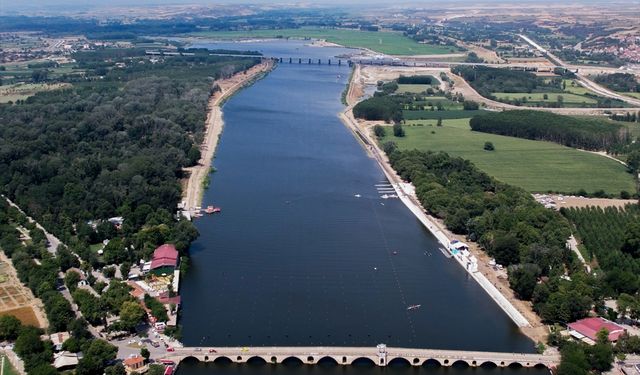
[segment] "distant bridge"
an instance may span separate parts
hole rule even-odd
[[[177,364],[186,359],[192,358],[202,362],[213,362],[219,360],[226,360],[236,363],[245,363],[249,361],[258,360],[273,364],[278,364],[288,360],[295,360],[307,364],[316,364],[321,361],[329,361],[342,365],[349,365],[357,361],[368,361],[379,366],[386,366],[391,363],[404,363],[414,366],[420,366],[426,363],[433,363],[442,366],[450,366],[456,363],[462,363],[472,367],[476,367],[486,364],[491,364],[501,367],[507,367],[513,365],[525,367],[543,366],[549,368],[555,367],[560,361],[560,354],[539,354],[444,350],[401,348],[392,348],[381,344],[376,347],[217,347],[213,348],[207,347],[196,348],[192,347],[177,348],[172,352],[167,352],[162,360],[172,361]]]

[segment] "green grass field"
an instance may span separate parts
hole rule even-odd
[[[440,111],[436,111],[422,110],[423,111],[407,110],[403,111],[403,115],[405,119],[409,121],[414,119],[418,123],[427,123],[419,120],[439,119],[437,118],[448,119],[459,119],[468,118],[480,113],[480,110],[453,110]]]
[[[402,93],[421,93],[427,90],[427,89],[431,87],[431,85],[423,84],[399,84],[398,86],[398,90],[395,92]]]
[[[640,93],[636,92],[618,92],[618,93],[623,95],[628,96],[635,98],[640,99]]]
[[[570,79],[564,79],[563,81],[565,85],[565,87],[564,91],[578,95],[586,95],[584,94],[589,93],[593,94],[594,93],[582,86],[574,80]]]
[[[8,358],[4,354],[0,356],[1,357],[5,358],[4,359],[3,371],[4,375],[18,375],[18,371],[12,366]]]
[[[598,102],[596,100],[583,96],[568,92],[560,93],[547,93],[548,98],[544,99],[545,93],[493,93],[493,95],[500,99],[508,99],[506,98],[515,99],[525,97],[527,98],[528,102],[557,102],[558,96],[562,96],[564,104],[580,104],[584,103],[591,104],[595,104]]]
[[[264,30],[236,31],[207,31],[192,33],[191,35],[225,40],[253,38],[306,38],[321,39],[348,47],[359,48],[367,48],[382,53],[393,55],[411,55],[446,54],[458,51],[455,47],[421,44],[397,32],[378,32],[341,29],[301,28],[299,29]]]
[[[467,119],[443,120],[443,127],[435,127],[435,120],[408,121],[404,128],[407,136],[400,138],[388,135],[381,141],[394,140],[401,149],[412,149],[442,151],[471,160],[482,170],[501,181],[518,186],[532,192],[556,191],[569,193],[584,189],[588,192],[594,192],[601,189],[608,193],[617,195],[622,191],[635,192],[634,180],[623,165],[604,157],[548,142],[535,141],[471,131]],[[495,151],[486,151],[482,148],[487,141],[494,143]],[[423,124],[423,126],[410,126],[413,124]],[[391,134],[390,128],[387,134]]]

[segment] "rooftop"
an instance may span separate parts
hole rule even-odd
[[[604,328],[609,332],[608,338],[610,342],[614,342],[618,340],[619,336],[623,334],[625,330],[622,326],[600,317],[593,317],[579,320],[568,325],[569,329],[574,331],[594,341],[597,341],[597,332]]]

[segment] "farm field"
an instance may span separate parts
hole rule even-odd
[[[589,104],[597,104],[597,100],[570,92],[556,93],[546,93],[548,99],[544,99],[545,93],[505,93],[497,92],[492,94],[500,99],[514,99],[526,97],[528,102],[558,102],[558,96],[562,96],[564,104],[580,104],[584,103]],[[578,88],[571,88],[577,90]]]
[[[408,121],[404,128],[407,135],[402,138],[394,137],[389,129],[382,141],[395,141],[401,149],[412,149],[442,151],[471,160],[482,170],[501,181],[518,186],[532,192],[543,192],[554,191],[566,193],[572,193],[583,189],[591,193],[602,189],[607,193],[617,195],[622,191],[635,192],[635,182],[622,164],[604,157],[548,142],[535,141],[471,131],[467,119],[443,120],[443,127],[435,127],[435,120]],[[486,141],[494,143],[495,151],[484,151],[483,146]]]
[[[46,322],[43,315],[40,320],[36,312],[38,300],[34,298],[30,290],[25,287],[17,278],[11,264],[7,263],[10,262],[2,252],[0,255],[0,316],[7,315],[11,315],[19,319],[23,324],[37,326],[35,327],[46,328]]]
[[[70,85],[68,84],[12,84],[14,85],[0,86],[0,103],[14,102],[17,100],[23,100],[37,93],[38,92],[55,90],[63,88]]]
[[[286,38],[306,38],[321,39],[348,47],[370,49],[382,53],[393,55],[413,55],[446,54],[457,52],[457,47],[421,44],[397,32],[381,32],[339,29],[305,28],[299,29],[261,30],[235,31],[209,31],[192,33],[193,36],[205,37],[219,39],[275,38],[279,37]]]

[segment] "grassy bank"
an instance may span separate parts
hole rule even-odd
[[[408,121],[404,128],[407,135],[402,138],[394,137],[389,128],[383,141],[394,140],[401,149],[410,149],[442,151],[471,160],[482,170],[504,182],[518,186],[532,192],[545,192],[549,191],[574,192],[584,189],[590,193],[600,190],[617,195],[622,191],[635,192],[635,184],[631,175],[627,173],[624,166],[614,161],[600,156],[547,142],[534,141],[471,131],[467,119],[445,119],[442,127],[435,127],[436,120],[426,120]],[[486,151],[482,148],[485,142],[492,142],[496,151]],[[416,124],[423,124],[423,126],[410,126]]]
[[[421,44],[397,32],[380,32],[339,29],[305,28],[298,29],[262,30],[236,31],[206,31],[190,34],[195,36],[229,40],[233,39],[260,38],[308,38],[321,39],[348,47],[359,48],[367,48],[382,53],[394,55],[448,54],[456,51],[455,47]]]

